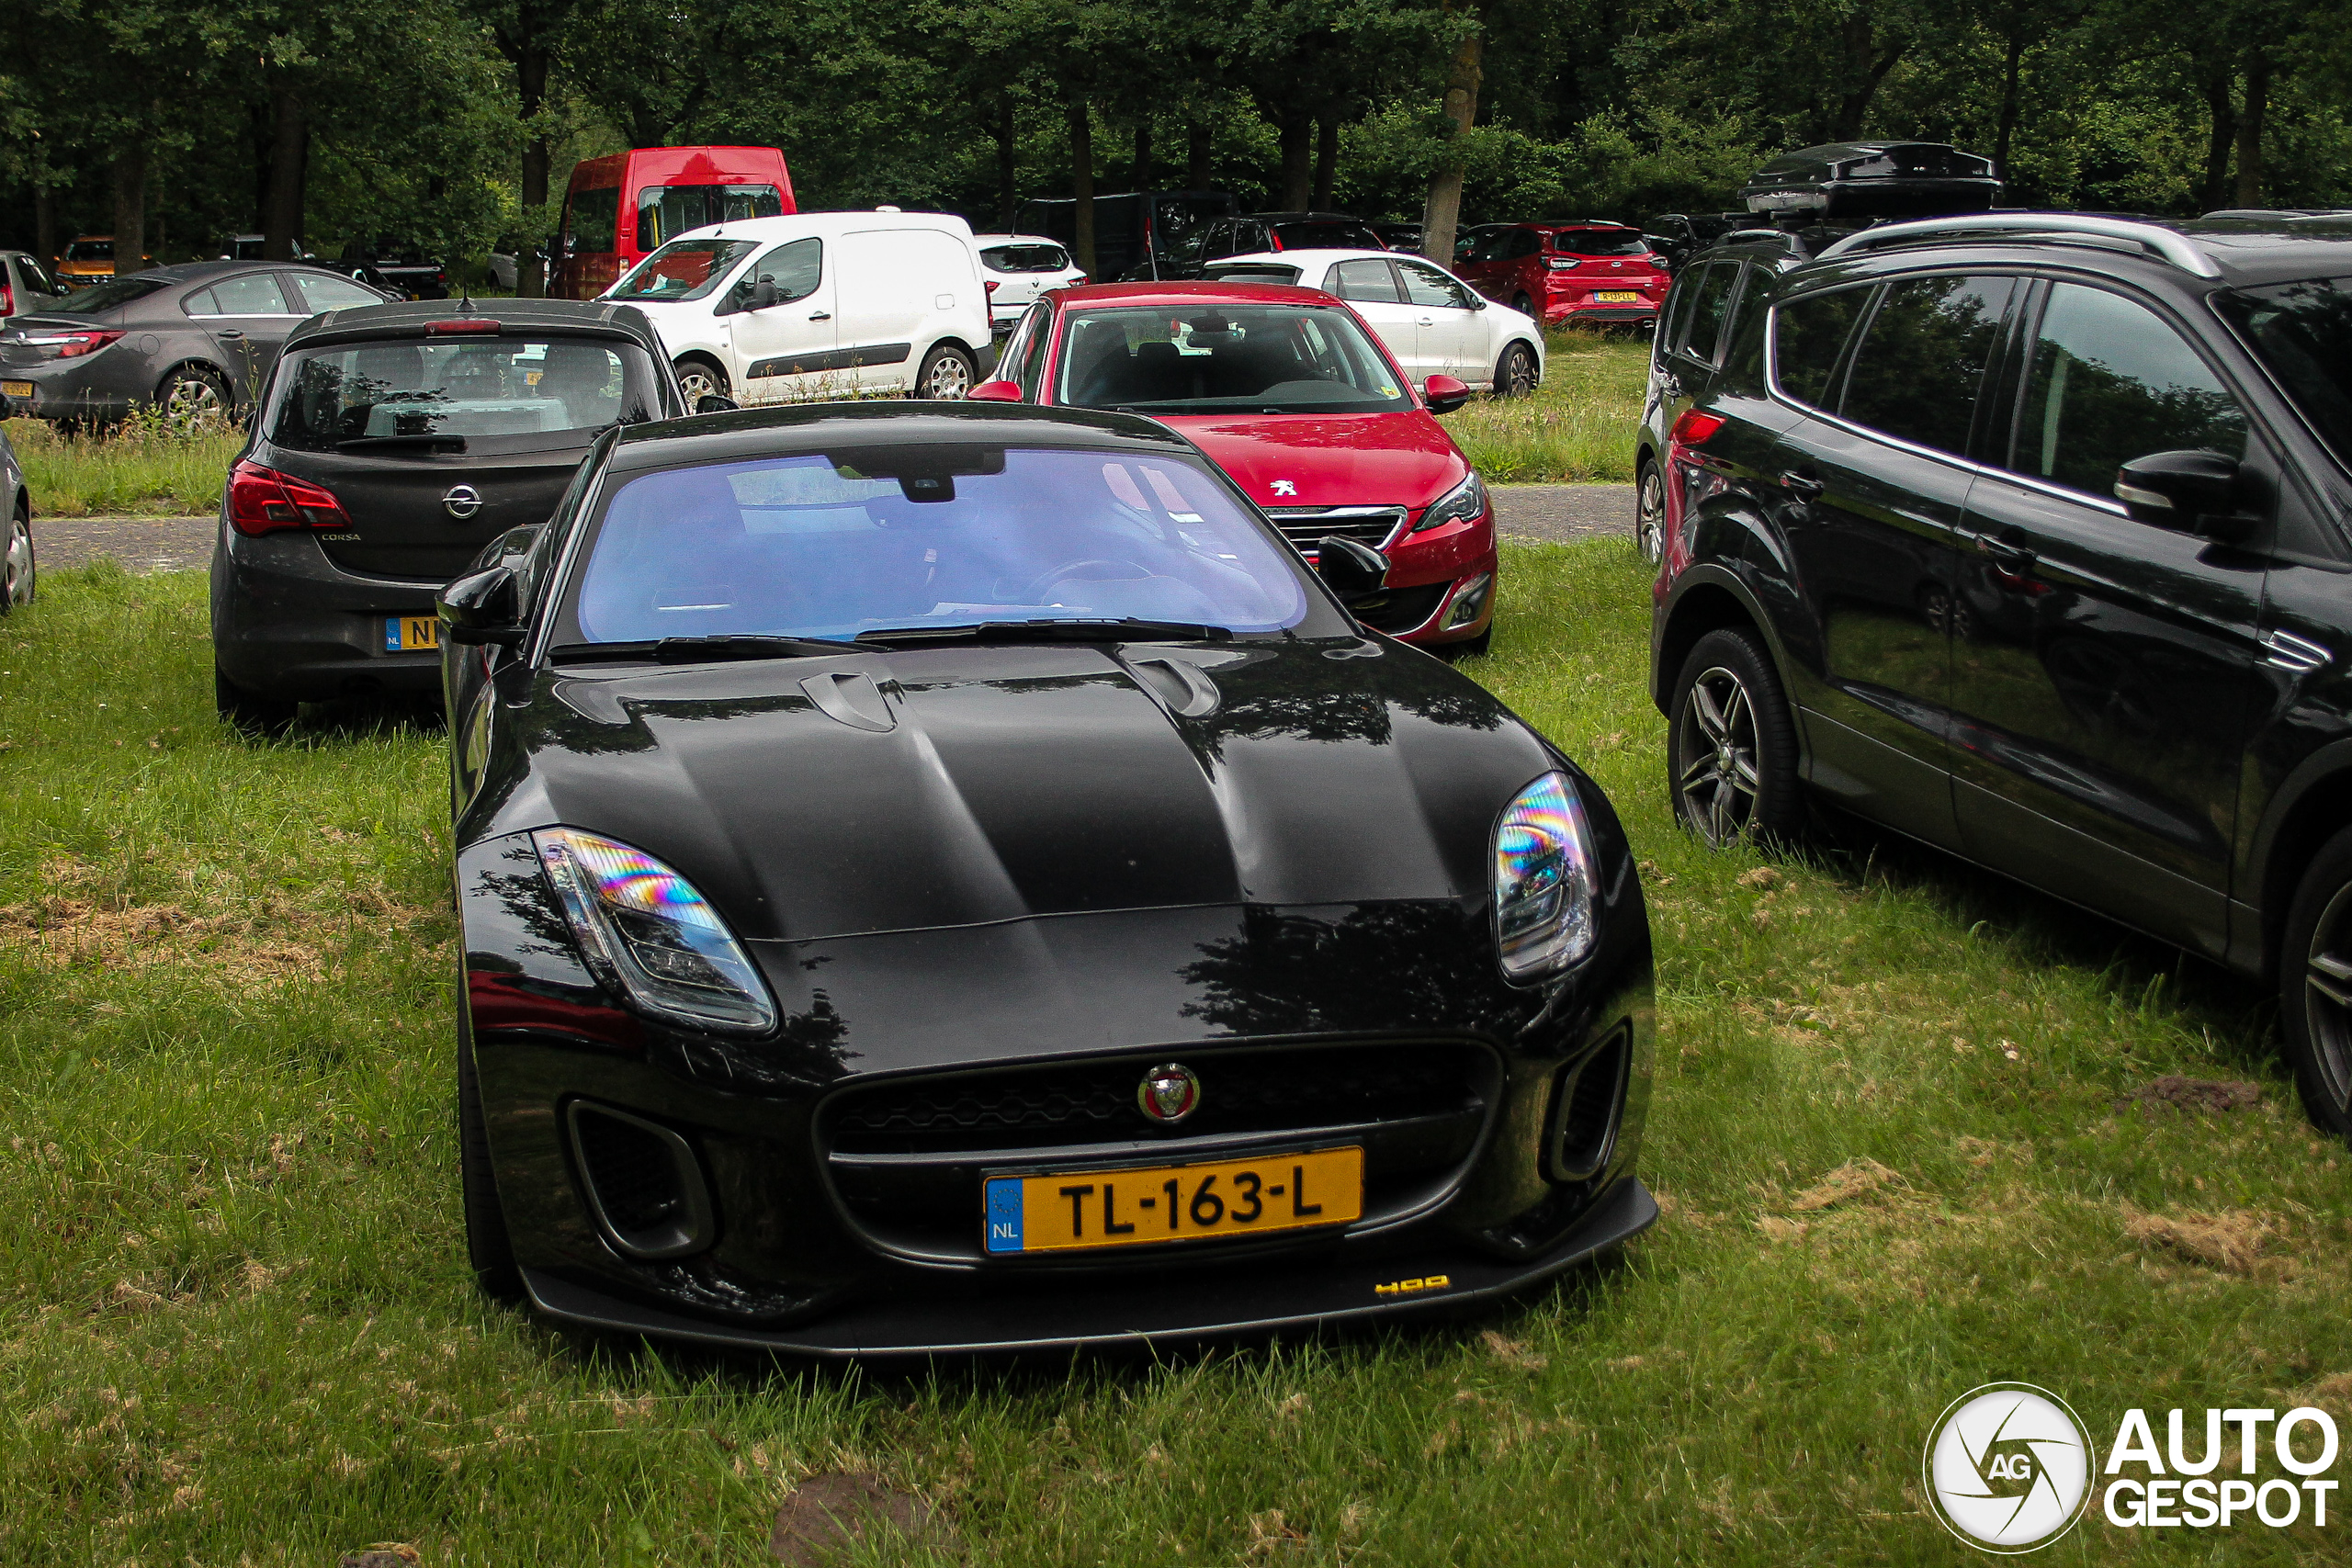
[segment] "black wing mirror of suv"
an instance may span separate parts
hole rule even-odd
[[[2126,462],[2119,471],[2113,492],[2133,519],[2154,526],[2220,539],[2234,539],[2246,532],[2252,522],[2244,513],[2247,487],[2238,460],[2207,450],[2176,450],[2147,455]]]
[[[1384,587],[1388,563],[1385,557],[1360,542],[1340,536],[1326,536],[1316,544],[1317,569],[1324,582],[1345,603],[1351,603],[1379,592]]]
[[[517,648],[527,638],[527,628],[518,624],[519,602],[516,580],[511,569],[501,566],[469,573],[447,583],[436,596],[436,611],[447,629],[447,639],[453,644]]]
[[[741,406],[735,400],[720,394],[707,393],[699,398],[694,411],[697,414],[706,414],[733,411]]]

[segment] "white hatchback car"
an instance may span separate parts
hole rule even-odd
[[[1532,393],[1543,378],[1545,362],[1543,333],[1533,318],[1485,299],[1439,265],[1417,256],[1369,250],[1312,249],[1224,257],[1204,268],[1204,280],[1290,284],[1318,288],[1347,300],[1369,322],[1417,386],[1432,374],[1452,375],[1475,389],[1510,397]]]
[[[1048,237],[1021,234],[980,234],[974,239],[989,289],[992,325],[999,333],[1009,333],[1039,295],[1052,289],[1083,284],[1090,280],[1061,243]]]
[[[812,213],[722,222],[690,231],[661,246],[599,297],[637,306],[653,321],[692,409],[713,394],[749,403],[887,392],[959,400],[974,383],[980,351],[991,342],[987,296],[968,223],[955,215],[878,210]]]

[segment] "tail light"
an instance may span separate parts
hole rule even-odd
[[[1549,270],[1556,272],[1574,271],[1579,265],[1578,261],[1571,258],[1548,258],[1546,264]]]
[[[485,317],[469,317],[427,322],[424,330],[427,336],[480,334],[495,335],[502,333],[503,324],[496,319]]]
[[[15,310],[12,286],[4,278],[0,278],[0,318],[13,314]]]
[[[1702,446],[1727,422],[1725,416],[1705,412],[1694,407],[1687,410],[1679,417],[1669,433],[1669,443],[1674,446],[1689,447]]]
[[[55,358],[79,357],[97,352],[123,336],[123,330],[75,330],[31,335],[20,340],[23,344],[50,351]]]
[[[991,296],[997,291],[1001,285],[999,280],[991,279],[983,280],[984,290],[987,295]]]
[[[230,523],[241,535],[256,536],[288,529],[347,529],[351,521],[332,491],[249,461],[240,461],[232,468],[228,489]]]
[[[1089,275],[1080,272],[1068,287],[1074,287],[1082,286],[1088,284],[1090,280]]]

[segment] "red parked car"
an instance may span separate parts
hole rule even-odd
[[[1216,461],[1311,559],[1317,541],[1336,534],[1379,551],[1389,562],[1383,592],[1351,605],[1363,624],[1411,643],[1482,651],[1489,637],[1498,561],[1494,518],[1484,483],[1434,416],[1466,401],[1466,385],[1442,374],[1415,389],[1366,322],[1340,299],[1316,288],[1236,283],[1159,282],[1067,288],[1044,295],[1023,319],[998,361],[1004,378],[982,384],[971,398],[1133,412],[1171,426]]]
[[[1623,225],[1584,220],[1486,225],[1467,232],[1458,247],[1455,272],[1481,294],[1553,325],[1573,321],[1654,327],[1670,281],[1669,267],[1639,230]]]

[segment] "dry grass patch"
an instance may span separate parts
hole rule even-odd
[[[2170,1214],[2145,1213],[2127,1204],[2123,1209],[2125,1235],[2145,1247],[2164,1250],[2188,1261],[2242,1276],[2254,1274],[2265,1246],[2282,1228],[2276,1217],[2249,1210],[2212,1212],[2184,1211]]]

